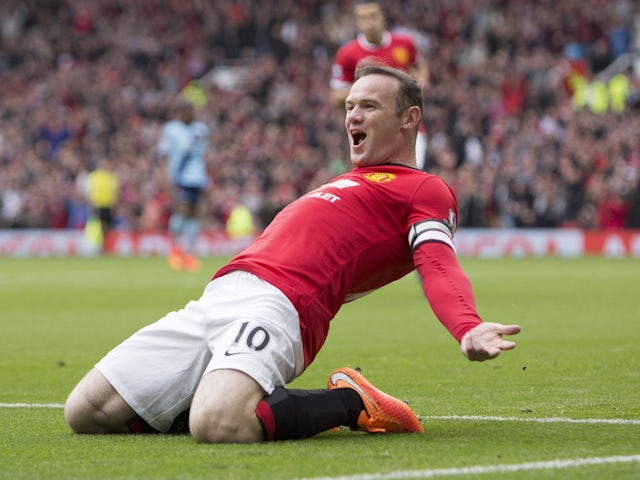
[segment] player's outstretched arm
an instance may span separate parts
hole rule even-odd
[[[467,332],[463,337],[460,344],[462,353],[470,360],[479,361],[495,358],[504,350],[510,350],[516,347],[514,342],[501,339],[503,335],[514,335],[520,332],[521,327],[517,325],[505,325],[487,322],[480,324]]]

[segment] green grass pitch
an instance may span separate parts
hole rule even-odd
[[[425,421],[424,435],[373,435],[351,431],[326,432],[308,440],[244,445],[198,445],[188,436],[80,436],[69,433],[60,407],[69,391],[94,362],[129,334],[197,296],[223,259],[206,259],[202,273],[171,272],[162,258],[0,258],[0,479],[211,479],[343,478],[348,479],[420,478],[527,479],[640,479],[640,264],[638,260],[529,258],[493,260],[461,259],[477,295],[478,307],[485,320],[523,325],[517,348],[490,362],[472,363],[463,358],[456,343],[432,315],[414,274],[344,307],[334,321],[327,344],[313,365],[292,385],[301,388],[323,388],[329,371],[343,365],[361,368],[374,384],[394,395],[407,400]]]

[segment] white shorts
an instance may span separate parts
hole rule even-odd
[[[230,369],[241,371],[252,377],[269,395],[276,386],[282,386],[299,376],[304,369],[304,361],[298,313],[285,295],[272,285],[247,272],[235,271],[209,282],[201,298],[190,302],[183,308],[138,331],[107,354],[96,366],[134,411],[153,427],[162,432],[166,432],[177,415],[189,408],[196,388],[203,375],[213,370]]]

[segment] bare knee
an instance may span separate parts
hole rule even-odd
[[[190,431],[195,441],[202,443],[244,443],[255,442],[261,440],[261,436],[255,435],[255,431],[252,424],[252,419],[239,418],[221,409],[212,408],[202,412],[191,412],[190,417]]]
[[[84,400],[77,390],[74,389],[67,399],[64,408],[64,416],[67,423],[74,433],[91,433],[89,430],[89,422],[88,420],[93,414],[89,405]]]
[[[64,417],[71,430],[76,433],[128,433],[127,421],[134,417],[135,413],[102,375],[95,369],[89,372],[78,384],[69,395],[64,408]]]
[[[255,381],[241,372],[229,370],[217,370],[204,376],[196,392],[191,406],[189,426],[191,434],[196,441],[202,443],[246,443],[260,441],[264,439],[261,425],[255,413],[256,407],[265,393]]]

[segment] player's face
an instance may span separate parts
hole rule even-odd
[[[384,75],[371,74],[358,79],[353,85],[345,101],[346,111],[345,124],[350,145],[350,155],[351,163],[358,168],[392,162],[397,163],[405,163],[402,159],[406,149],[405,141],[401,132],[402,128],[402,117],[396,114],[396,95],[399,85],[397,79]]]
[[[380,7],[376,2],[355,5],[354,10],[356,24],[360,32],[364,34],[369,42],[377,44],[381,42],[383,33],[385,28],[385,19],[382,11]]]
[[[181,119],[184,123],[188,124],[192,123],[195,118],[195,108],[190,104],[184,107],[181,112]]]

